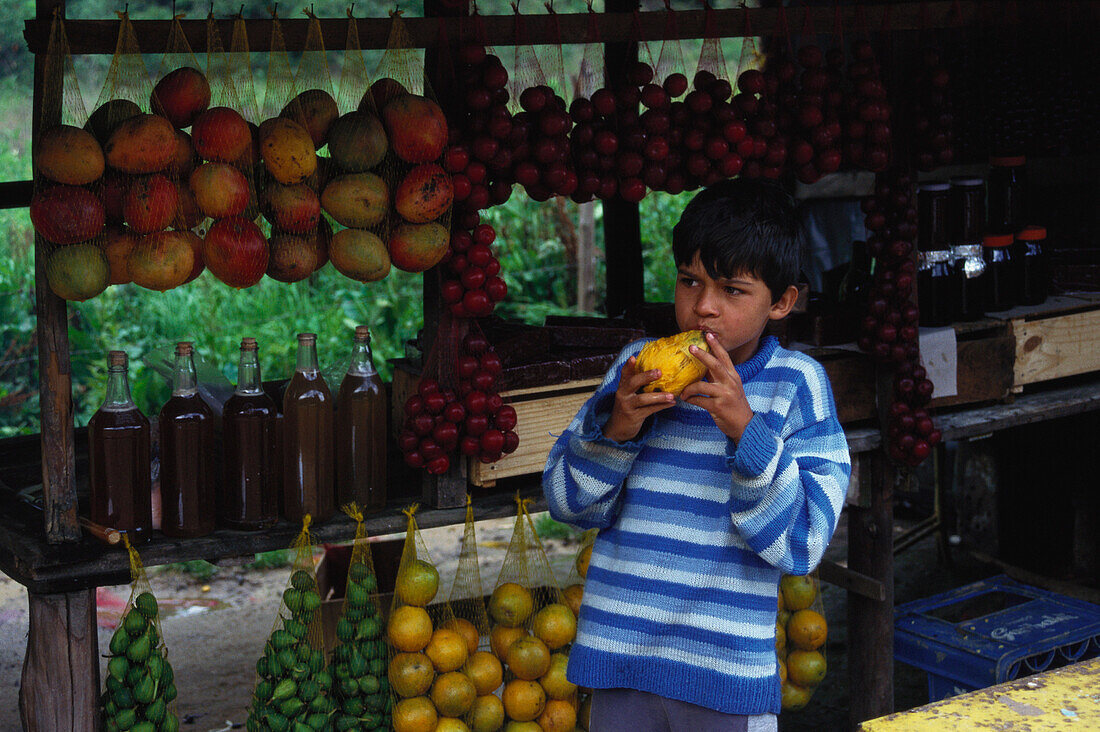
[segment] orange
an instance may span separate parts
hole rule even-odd
[[[540,684],[534,681],[516,679],[505,685],[502,695],[502,700],[507,716],[512,720],[523,722],[535,720],[542,712],[546,704],[546,695]]]
[[[579,552],[575,561],[575,567],[578,573],[581,578],[586,578],[592,552],[592,544],[588,544]]]
[[[820,683],[825,677],[827,668],[824,656],[818,651],[793,650],[788,654],[786,662],[789,681],[800,686],[813,687]]]
[[[490,643],[492,651],[498,658],[503,660],[506,656],[508,649],[513,642],[528,635],[527,631],[521,627],[515,628],[502,625],[497,625],[491,630],[490,637]]]
[[[549,669],[539,680],[550,699],[564,700],[572,698],[578,687],[567,679],[566,674],[568,663],[568,656],[563,653],[556,653],[551,656]]]
[[[582,601],[584,588],[582,584],[575,584],[569,586],[563,591],[563,595],[565,602],[573,612],[575,616],[579,618],[579,613]]]
[[[435,728],[438,718],[437,712],[430,699],[423,696],[400,700],[393,708],[392,721],[394,732],[432,732]]]
[[[456,618],[446,622],[443,626],[444,628],[458,632],[466,641],[469,655],[477,651],[480,641],[480,635],[475,625],[468,620],[460,618]]]
[[[541,726],[535,721],[521,721],[509,720],[505,726],[503,732],[542,732]]]
[[[413,697],[425,695],[430,688],[435,676],[431,660],[424,653],[397,653],[390,662],[387,674],[391,689],[400,697]]]
[[[534,608],[534,599],[527,589],[516,583],[507,582],[500,585],[493,592],[490,598],[488,610],[490,615],[497,623],[511,627],[517,627],[523,625]]]
[[[465,714],[470,710],[477,695],[472,681],[464,673],[453,671],[438,676],[433,683],[430,692],[430,698],[440,715],[447,717],[459,717]]]
[[[788,674],[786,664],[783,658],[778,659],[778,674],[782,683],[786,683],[788,679]]]
[[[784,601],[783,595],[781,589],[777,596],[777,610],[782,611],[786,610],[786,607]]]
[[[470,727],[462,720],[449,717],[440,717],[435,728],[435,732],[471,732]]]
[[[819,613],[810,609],[804,609],[794,612],[788,621],[786,628],[787,636],[791,644],[802,650],[816,650],[825,643],[827,636],[827,624],[825,618]]]
[[[503,682],[503,668],[500,660],[490,652],[484,651],[478,651],[470,656],[466,665],[465,672],[474,684],[478,695],[492,694]]]
[[[578,726],[585,730],[589,730],[590,726],[590,721],[592,697],[590,694],[585,696],[579,707],[578,714]]]
[[[532,636],[527,636],[514,641],[508,649],[505,660],[509,670],[519,679],[530,681],[536,680],[545,674],[550,668],[550,651],[542,641]]]
[[[558,603],[554,603],[545,606],[536,613],[531,625],[533,634],[545,643],[550,650],[555,650],[572,642],[576,635],[576,617],[573,612],[568,606]]]
[[[777,622],[785,627],[788,621],[792,614],[789,610],[782,610],[777,613]]]
[[[423,650],[428,644],[431,639],[433,632],[432,622],[426,610],[420,607],[409,605],[405,605],[394,610],[388,622],[387,633],[391,644],[399,651],[413,653]]]
[[[817,595],[816,583],[811,576],[782,575],[780,583],[780,588],[782,593],[785,609],[792,612],[810,607]]]
[[[505,712],[502,701],[492,693],[476,697],[472,707],[467,716],[467,720],[472,732],[495,732],[501,728],[505,721]]]
[[[781,689],[781,702],[783,710],[799,710],[806,706],[812,696],[813,690],[798,686],[788,681],[782,684]]]
[[[787,635],[785,625],[777,621],[775,628],[775,647],[778,654],[784,655],[787,639]]]
[[[403,603],[420,607],[426,606],[435,596],[438,590],[439,576],[435,567],[429,562],[420,559],[411,561],[399,574],[395,584],[395,591],[398,597]]]
[[[572,732],[576,726],[577,714],[572,702],[552,699],[547,701],[543,711],[537,719],[540,726],[544,732]]]
[[[431,660],[436,672],[443,673],[457,670],[465,664],[469,653],[466,640],[457,631],[441,628],[434,632],[424,652]]]

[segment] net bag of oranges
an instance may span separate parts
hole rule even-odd
[[[782,710],[799,710],[806,706],[818,685],[824,680],[827,668],[825,654],[827,627],[820,590],[820,582],[816,572],[806,576],[783,575],[780,582],[776,631],[776,646],[782,684]]]
[[[581,535],[580,546],[571,564],[562,595],[565,603],[578,619],[583,598],[584,585],[593,548],[598,529],[591,529],[586,531]],[[587,730],[589,726],[591,703],[591,689],[577,687],[577,727]]]
[[[530,500],[517,497],[518,511],[512,537],[488,607],[491,624],[490,643],[493,654],[504,663],[505,684],[501,697],[506,717],[511,722],[536,722],[544,730],[573,730],[577,719],[576,687],[566,679],[568,649],[576,634],[576,617],[565,601],[527,508]]]
[[[362,511],[356,503],[342,506],[343,511],[356,521],[356,532],[348,571],[343,611],[336,625],[336,644],[333,649],[329,669],[332,680],[332,698],[335,711],[331,719],[337,730],[389,728],[389,712],[392,708],[387,677],[387,651],[381,605],[378,600],[378,586]]]
[[[465,729],[460,719],[469,712],[476,696],[474,684],[463,671],[469,655],[468,640],[455,628],[454,615],[449,603],[439,597],[439,573],[431,559],[420,533],[415,518],[416,504],[404,510],[408,519],[404,547],[398,570],[386,634],[390,652],[388,679],[393,698],[392,727],[397,732],[428,732],[432,730]]]
[[[132,581],[131,594],[122,618],[110,641],[105,688],[102,698],[105,726],[108,731],[146,729],[174,732],[180,728],[173,704],[177,694],[171,663],[167,659],[167,652],[160,630],[158,606],[139,556],[124,534],[124,541],[129,553]]]
[[[317,586],[309,528],[312,518],[307,514],[303,519],[302,530],[291,546],[293,554],[293,570],[283,594],[276,620],[256,666],[257,679],[245,728],[251,732],[278,730],[293,730],[300,732],[325,729],[334,708],[332,696],[332,678],[325,666],[321,617],[321,600]]]

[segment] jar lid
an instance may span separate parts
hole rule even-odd
[[[1016,239],[1024,241],[1034,241],[1045,240],[1047,236],[1046,227],[1031,225],[1024,227],[1021,231],[1016,234]]]
[[[990,165],[997,167],[1017,167],[1025,165],[1026,161],[1026,156],[1020,155],[1018,156],[995,156],[990,158]]]
[[[1013,234],[1005,234],[1003,235],[986,235],[983,240],[983,246],[995,248],[1005,247],[1012,244],[1014,240]]]
[[[918,192],[938,192],[949,191],[950,185],[945,182],[926,182],[928,183],[923,183],[918,186]]]
[[[950,186],[969,187],[983,186],[985,182],[984,178],[978,177],[952,177],[950,180]]]

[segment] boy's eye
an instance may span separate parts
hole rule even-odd
[[[739,294],[743,291],[739,288],[731,286],[727,286],[723,289],[725,289],[726,293],[732,295]]]
[[[696,281],[694,278],[686,276],[680,276],[680,283],[686,286],[690,286],[696,283]]]

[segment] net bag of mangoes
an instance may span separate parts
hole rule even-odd
[[[283,594],[278,613],[262,655],[256,663],[257,679],[246,724],[248,732],[301,732],[326,729],[334,706],[331,694],[333,677],[326,671],[320,608],[321,602],[317,586],[310,533],[311,516],[307,514],[303,519],[301,531],[291,546],[293,557],[293,570]]]
[[[826,673],[825,645],[827,637],[827,627],[817,571],[805,576],[783,575],[780,582],[776,631],[776,649],[782,686],[782,710],[799,710],[806,706],[818,685],[824,680]]]
[[[138,553],[130,544],[127,536],[122,536],[129,554],[132,582],[131,595],[119,625],[110,640],[105,689],[102,699],[106,731],[113,732],[128,730],[139,732],[175,732],[180,727],[173,703],[177,694],[172,667],[167,658],[167,652],[161,633],[157,603]]]
[[[343,611],[336,625],[337,644],[333,649],[329,668],[333,682],[333,697],[335,709],[332,719],[335,730],[359,730],[388,729],[390,721],[389,715],[392,706],[387,677],[387,649],[383,631],[382,607],[379,602],[378,587],[362,511],[355,502],[341,507],[344,512],[356,521],[356,532],[348,571]]]
[[[393,697],[392,726],[396,732],[418,732],[428,730],[465,729],[460,718],[469,711],[476,696],[474,684],[462,670],[468,655],[467,639],[454,630],[454,615],[448,601],[438,599],[439,575],[420,534],[415,516],[418,507],[415,503],[404,511],[408,519],[404,546],[395,583],[395,589],[386,628],[391,654],[388,667],[388,680]]]
[[[535,721],[544,730],[574,730],[577,717],[576,687],[567,680],[568,649],[576,634],[576,616],[566,603],[526,505],[531,501],[517,496],[517,515],[511,540],[488,607],[491,623],[490,642],[492,651],[504,664],[506,672],[504,688],[501,697],[507,720],[518,723]]]
[[[565,603],[579,620],[580,610],[583,598],[584,584],[586,577],[595,539],[598,533],[598,529],[590,529],[582,533],[579,548],[572,562],[562,595]],[[577,691],[577,726],[582,729],[589,730],[591,703],[591,690],[583,687],[575,687]]]

